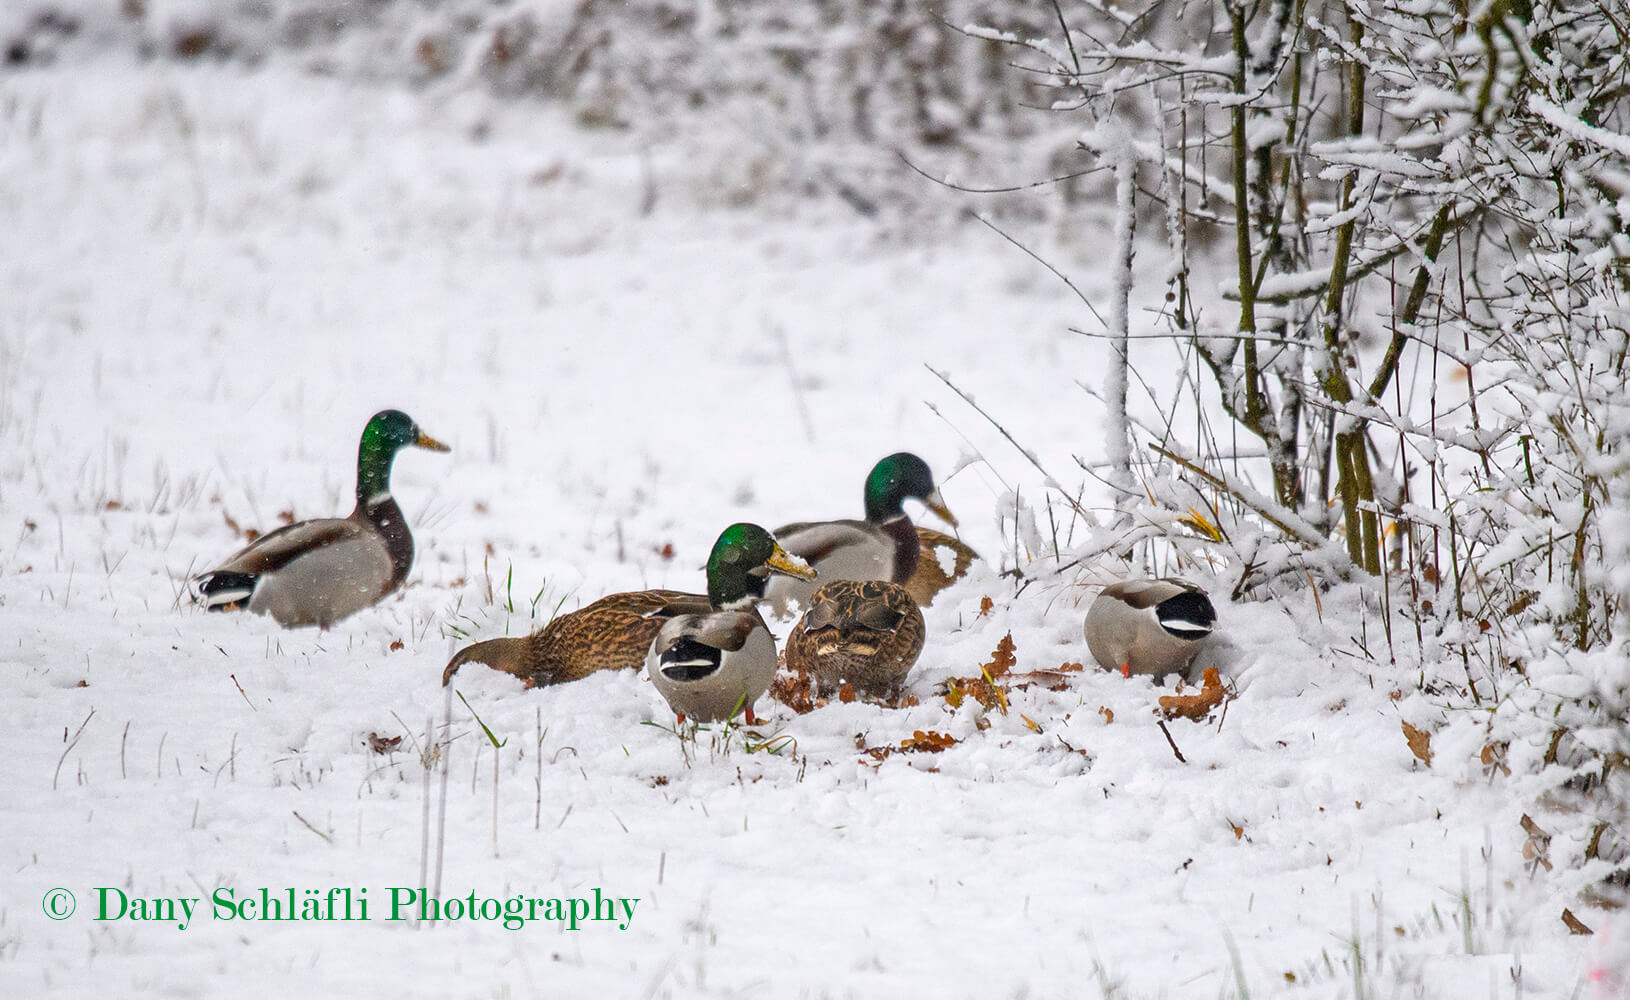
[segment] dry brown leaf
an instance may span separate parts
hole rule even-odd
[[[981,666],[979,677],[953,678],[946,680],[946,703],[954,709],[960,707],[966,697],[972,697],[987,709],[996,708],[1006,715],[1009,705],[1006,688],[998,682],[998,678],[1005,677],[1016,661],[1012,636],[1009,632],[999,642],[992,654],[991,661]]]
[[[792,709],[797,714],[807,714],[817,707],[814,681],[806,671],[783,670],[777,673],[771,684],[770,693],[773,698]],[[780,656],[785,667],[784,651]]]
[[[382,736],[376,732],[369,732],[366,744],[373,754],[384,755],[396,749],[402,740],[402,736],[388,737]]]
[[[1427,766],[1431,766],[1433,755],[1430,744],[1430,733],[1416,728],[1406,721],[1401,721],[1402,730],[1412,754]]]
[[[1099,714],[1103,716],[1106,725],[1114,722],[1114,711],[1106,706],[1100,706],[1098,710]]]
[[[1011,632],[1007,632],[1001,639],[992,654],[992,659],[983,666],[984,672],[992,679],[1003,676],[1016,664],[1016,657],[1014,651],[1014,643]]]
[[[981,598],[979,613],[977,617],[983,617],[989,614],[994,609],[994,602],[988,595]]]
[[[911,737],[902,740],[899,749],[903,752],[938,752],[946,749],[956,744],[957,740],[949,735],[933,731],[916,730]]]
[[[856,699],[857,695],[852,683],[845,681],[839,691],[839,702],[846,704],[853,703]]]
[[[1549,873],[1553,867],[1548,857],[1548,850],[1552,835],[1539,826],[1529,815],[1523,814],[1519,821],[1527,836],[1522,848],[1522,854],[1525,860],[1531,863],[1529,867],[1531,875],[1540,867],[1544,867]]]
[[[1560,917],[1572,935],[1593,935],[1594,931],[1578,919],[1569,909],[1565,908]]]
[[[389,651],[399,651],[405,648],[404,641],[397,639],[391,642],[389,646]]]
[[[1203,720],[1211,711],[1225,699],[1227,693],[1216,668],[1208,668],[1204,671],[1202,688],[1198,694],[1162,696],[1158,700],[1161,711],[1168,719],[1182,717],[1197,721]]]

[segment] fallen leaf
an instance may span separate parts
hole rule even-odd
[[[1565,908],[1562,912],[1561,919],[1573,935],[1593,935],[1594,931],[1578,919],[1569,909]]]
[[[977,617],[983,617],[990,613],[994,607],[994,601],[988,596],[981,597],[979,613]]]
[[[853,703],[856,699],[857,695],[852,683],[845,681],[839,691],[839,702],[846,704]]]
[[[395,639],[389,645],[389,651],[398,651],[403,649],[405,645],[403,641],[399,639]]]
[[[1414,756],[1427,766],[1431,766],[1433,755],[1430,744],[1430,733],[1416,728],[1406,721],[1401,721],[1402,730],[1410,749]]]
[[[1005,715],[1008,709],[1007,692],[996,680],[1007,674],[1016,661],[1012,637],[1009,631],[999,642],[989,662],[981,666],[979,677],[953,678],[946,681],[946,702],[953,709],[960,707],[966,697],[972,697],[987,709],[996,707]]]
[[[1011,632],[1007,632],[1002,638],[993,652],[991,660],[985,664],[983,669],[990,678],[1000,677],[1008,672],[1016,663],[1016,657],[1014,651],[1014,643]]]
[[[957,740],[949,735],[933,731],[916,730],[911,736],[902,741],[899,748],[902,752],[937,752],[947,749],[956,744]]]
[[[1044,732],[1042,727],[1032,719],[1021,713],[1020,718],[1029,729],[1039,734]]]
[[[1192,695],[1179,694],[1159,697],[1159,707],[1167,719],[1181,717],[1196,721],[1202,720],[1228,695],[1216,668],[1207,668],[1203,673],[1203,683],[1200,693]]]
[[[369,732],[366,744],[373,754],[384,755],[396,749],[402,740],[402,736],[388,737],[382,736],[376,732]]]
[[[1098,712],[1104,719],[1106,724],[1112,724],[1114,721],[1114,711],[1106,706],[1100,706]]]
[[[784,669],[777,674],[771,684],[770,693],[773,698],[792,709],[796,713],[802,715],[814,710],[817,706],[814,681],[806,671]],[[785,668],[785,656],[784,651],[780,654],[781,665]]]

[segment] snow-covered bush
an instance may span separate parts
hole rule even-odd
[[[986,166],[993,177],[1052,171],[1051,159],[1070,149],[1068,130],[1034,109],[1045,82],[1010,73],[1001,44],[971,41],[954,26],[999,16],[1036,32],[1057,21],[1046,6],[1005,4],[987,0],[789,0],[782,2],[651,0],[246,0],[229,4],[181,0],[26,0],[0,9],[0,42],[8,52],[0,72],[19,71],[82,51],[122,50],[161,60],[283,61],[316,72],[456,91],[475,88],[504,98],[545,100],[567,109],[585,128],[632,129],[655,140],[678,132],[713,133],[723,155],[774,160],[782,188],[835,195],[864,215],[912,210],[942,190],[901,165],[901,155],[947,174]],[[1033,197],[1007,199],[1006,206],[1033,211],[1045,203]]]
[[[1523,2],[1235,0],[1213,7],[1063,5],[1051,36],[1031,36],[995,22],[972,33],[1005,43],[1056,84],[1055,108],[1082,124],[1081,144],[1124,178],[1116,208],[1126,227],[1151,215],[1166,228],[1164,325],[1207,379],[1190,381],[1159,422],[1125,412],[1126,372],[1111,374],[1105,394],[1120,425],[1109,450],[1111,466],[1153,444],[1155,459],[1120,470],[1122,515],[1229,551],[1242,590],[1285,573],[1318,582],[1360,580],[1387,612],[1387,657],[1417,661],[1420,691],[1487,727],[1482,764],[1504,774],[1515,760],[1540,777],[1540,806],[1568,806],[1530,836],[1537,856],[1566,856],[1584,888],[1624,884],[1625,752],[1630,746],[1630,409],[1624,394],[1630,341],[1630,23],[1606,0]],[[1201,395],[1214,394],[1232,427],[1169,417],[1204,410]],[[1121,297],[1133,287],[1132,242],[1117,253]],[[1107,325],[1125,353],[1133,335],[1122,304]],[[1411,624],[1413,652],[1393,641],[1393,621]],[[1232,447],[1248,434],[1260,447]]]

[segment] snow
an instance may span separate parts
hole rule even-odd
[[[1525,866],[1520,818],[1540,779],[1484,774],[1478,726],[1417,688],[1408,650],[1386,657],[1375,596],[1354,587],[1231,603],[1231,580],[1188,567],[1218,601],[1223,640],[1202,656],[1238,694],[1220,717],[1156,725],[1157,686],[1090,669],[1011,691],[1007,713],[942,698],[946,678],[974,676],[1011,633],[1021,673],[1090,662],[1079,626],[1096,586],[1121,571],[1049,562],[1040,473],[1100,447],[1103,412],[1073,386],[1108,362],[1106,342],[1064,334],[1081,305],[980,225],[915,230],[752,188],[677,138],[653,148],[635,134],[576,130],[542,106],[263,71],[108,63],[10,75],[0,107],[0,498],[0,746],[9,794],[0,806],[0,953],[8,995],[318,995],[981,996],[1352,996],[1357,982],[1386,996],[1607,997],[1621,975],[1626,925]],[[916,707],[832,703],[804,716],[761,700],[782,753],[714,730],[685,745],[650,683],[632,671],[532,692],[489,670],[460,673],[454,699],[438,678],[462,639],[519,633],[608,592],[654,585],[698,590],[708,545],[730,521],[856,516],[869,464],[903,446],[927,458],[981,563],[927,611],[928,646],[909,683]],[[413,524],[420,554],[405,591],[323,633],[193,608],[182,582],[242,544],[227,522],[259,527],[348,509],[360,425],[381,406],[400,406],[454,452],[402,454],[392,489]],[[96,921],[96,886],[148,898],[368,888],[368,922]],[[385,919],[391,888],[429,884],[444,898],[638,898],[628,927],[460,920],[429,927]],[[1080,227],[1049,259],[1090,280],[1110,234]],[[871,755],[920,729],[958,740],[942,753]],[[932,365],[1002,422],[1022,454],[925,367]],[[1600,945],[1570,937],[1557,916],[1565,904],[1603,933]],[[1400,722],[1435,733],[1430,767],[1410,753]],[[62,886],[79,899],[73,917],[48,920],[45,895]],[[443,744],[442,773],[421,766],[426,739]],[[1162,371],[1154,351],[1132,355],[1149,379]]]

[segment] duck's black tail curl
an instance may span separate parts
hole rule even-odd
[[[241,572],[217,571],[196,578],[196,600],[210,611],[232,610],[246,603],[254,592],[257,581],[255,576]]]

